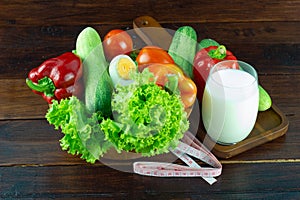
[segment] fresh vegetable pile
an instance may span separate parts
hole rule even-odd
[[[209,71],[215,63],[228,59],[236,60],[235,56],[222,45],[211,39],[203,39],[198,44],[196,32],[191,26],[183,26],[176,31],[168,51],[156,46],[146,46],[141,49],[134,49],[132,38],[126,31],[115,29],[106,34],[103,41],[95,29],[88,27],[81,31],[76,40],[76,49],[45,61],[38,67],[31,70],[26,81],[27,85],[36,93],[42,96],[50,106],[46,114],[47,121],[64,134],[60,142],[62,149],[73,155],[79,155],[88,162],[93,163],[105,154],[108,150],[112,148],[119,152],[123,151],[140,153],[144,156],[151,156],[168,152],[170,148],[175,148],[189,127],[188,116],[198,95],[200,103]],[[267,110],[272,104],[266,91],[261,89],[264,100],[260,104],[260,110]]]
[[[151,156],[167,152],[171,146],[175,148],[189,126],[187,109],[191,107],[195,101],[197,88],[191,79],[186,76],[179,66],[175,65],[171,56],[164,50],[158,47],[146,47],[138,51],[138,55],[134,58],[128,55],[134,52],[132,38],[123,30],[111,30],[102,41],[97,31],[89,26],[81,31],[77,38],[75,50],[45,61],[41,65],[30,72],[26,82],[35,93],[42,95],[49,104],[49,108],[46,114],[46,118],[50,124],[54,125],[55,129],[60,129],[64,135],[60,142],[62,149],[73,155],[79,155],[88,162],[93,163],[106,153],[110,148],[114,148],[117,152],[126,151],[140,153],[144,156]],[[168,59],[167,63],[164,59]]]

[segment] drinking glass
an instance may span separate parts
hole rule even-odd
[[[242,61],[232,60],[225,61],[222,61],[214,65],[210,72],[205,88],[202,103],[202,118],[205,129],[212,140],[219,144],[226,145],[232,145],[245,139],[250,133],[254,126],[257,117],[259,100],[258,79],[255,69],[249,64]]]

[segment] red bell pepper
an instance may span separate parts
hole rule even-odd
[[[52,58],[45,61],[38,67],[35,68],[30,71],[26,80],[28,87],[32,89],[34,93],[41,95],[50,105],[53,99],[58,100],[69,97],[74,93],[80,89],[80,85],[75,85],[75,81],[82,77],[81,61],[79,57],[71,52],[67,52],[55,58]]]
[[[209,75],[210,70],[215,64],[224,60],[237,60],[235,56],[228,50],[226,50],[225,46],[221,45],[219,46],[210,46],[202,49],[197,52],[194,58],[193,64],[194,68],[193,69],[194,81],[197,86],[198,91],[197,94],[198,99],[201,103],[202,99],[202,96],[205,88],[205,84],[207,79]],[[233,68],[239,68],[237,64],[229,67]]]

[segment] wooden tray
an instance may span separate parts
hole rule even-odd
[[[288,128],[289,123],[287,119],[277,106],[273,104],[269,110],[263,112],[259,112],[255,126],[248,137],[244,140],[236,144],[228,146],[218,145],[207,136],[201,119],[197,122],[193,122],[193,116],[190,117],[191,122],[191,126],[197,126],[197,123],[199,123],[198,127],[194,128],[194,131],[197,132],[196,136],[202,141],[207,148],[211,149],[211,152],[216,156],[220,158],[229,158],[253,148],[257,146],[265,143],[275,139],[285,134]],[[172,39],[172,34],[164,29],[162,27],[155,19],[149,16],[143,16],[136,18],[133,22],[133,26],[136,30],[136,34],[140,37],[145,44],[150,45],[154,45],[159,46],[164,49],[168,49]],[[192,113],[198,115],[194,118],[199,119],[199,114],[200,109],[196,107]],[[157,29],[151,29],[152,27]]]

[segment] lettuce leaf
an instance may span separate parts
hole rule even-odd
[[[183,136],[184,132],[188,129],[189,125],[184,107],[180,99],[180,96],[172,92],[170,93],[155,84],[155,81],[152,73],[151,73],[146,69],[141,73],[136,73],[132,75],[132,79],[136,82],[127,86],[117,86],[112,98],[113,119],[104,119],[100,125],[105,135],[106,139],[113,144],[117,151],[134,151],[145,156],[152,156],[157,154],[166,153],[170,147],[176,147],[179,141]]]
[[[98,121],[103,118],[97,113],[89,114],[85,106],[79,99],[73,96],[68,99],[64,99],[59,102],[54,100],[53,103],[46,114],[46,118],[50,124],[54,125],[55,129],[58,131],[59,127],[64,135],[60,142],[62,149],[73,155],[81,155],[81,158],[85,160],[90,163],[94,163],[112,146],[109,142],[105,140],[105,136],[100,127]]]

